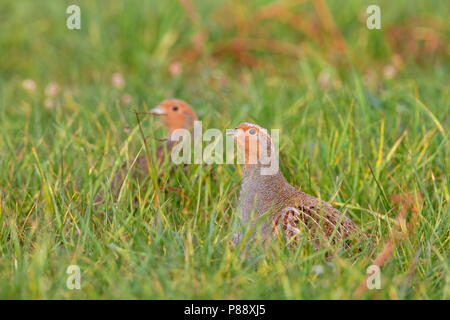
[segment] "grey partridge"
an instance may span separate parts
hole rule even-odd
[[[267,154],[271,155],[274,150],[272,139],[265,129],[255,124],[244,122],[234,129],[227,130],[227,135],[233,136],[244,157],[244,170],[239,199],[239,216],[242,222],[253,226],[268,213],[270,219],[262,219],[261,225],[256,232],[261,232],[262,238],[266,241],[270,235],[284,233],[287,241],[290,245],[296,245],[304,235],[302,230],[306,231],[308,239],[314,241],[314,246],[317,250],[323,242],[333,243],[342,240],[345,246],[349,248],[352,239],[368,241],[368,237],[353,221],[327,202],[305,193],[291,186],[280,171],[277,162],[275,162],[275,170],[269,174],[263,170],[268,168],[268,162],[260,161],[261,154],[260,150],[267,148]],[[239,241],[241,236],[240,232],[234,239],[235,243]],[[251,143],[256,143],[256,147],[251,147]]]
[[[165,157],[170,154],[171,150],[176,146],[177,142],[172,140],[171,139],[172,133],[178,129],[183,129],[192,130],[195,121],[198,119],[196,114],[192,107],[185,101],[177,99],[166,99],[157,106],[152,109],[147,113],[161,117],[165,126],[167,129],[167,137],[164,144],[161,144],[156,150],[156,168],[160,169],[161,165],[164,161]],[[149,171],[146,154],[138,156],[130,173],[134,179],[141,180],[147,178]],[[111,182],[110,187],[113,195],[116,200],[128,172],[127,164],[125,163],[118,169]]]
[[[196,113],[190,105],[183,100],[175,99],[166,99],[157,106],[150,110],[148,114],[156,115],[161,117],[167,129],[168,133],[165,143],[159,146],[156,150],[157,167],[160,167],[165,158],[166,154],[170,154],[171,150],[176,146],[177,141],[171,140],[172,133],[178,129],[183,129],[192,130],[194,125],[194,121],[198,120]],[[144,176],[148,176],[148,171],[147,160],[145,156],[140,156],[136,161],[137,167]]]

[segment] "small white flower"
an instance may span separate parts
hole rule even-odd
[[[382,71],[383,72],[383,76],[387,79],[391,79],[394,78],[397,73],[397,69],[394,65],[390,64],[384,67]]]
[[[179,61],[175,61],[171,63],[169,67],[169,71],[172,76],[175,76],[179,74],[182,70],[182,65]]]
[[[36,88],[36,84],[33,80],[29,79],[27,79],[22,82],[22,84],[23,88],[30,92],[34,92]]]
[[[126,93],[122,95],[121,100],[124,105],[128,105],[132,102],[132,98],[130,94]]]
[[[330,73],[326,71],[321,71],[319,75],[317,81],[320,87],[324,88],[328,88],[330,86],[331,82],[331,77]]]
[[[319,275],[323,273],[324,271],[324,267],[321,265],[316,265],[314,266],[313,266],[312,270],[314,274]]]
[[[116,72],[116,73],[113,74],[111,79],[112,83],[116,88],[121,89],[125,86],[125,81],[122,75],[122,74]]]
[[[45,95],[49,97],[54,97],[59,93],[60,89],[57,83],[53,82],[50,82],[47,86],[45,90]]]

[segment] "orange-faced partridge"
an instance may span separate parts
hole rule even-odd
[[[193,109],[189,104],[182,100],[176,99],[166,99],[157,106],[151,109],[148,113],[154,115],[160,116],[168,132],[168,134],[164,144],[160,145],[156,150],[156,167],[160,168],[166,156],[170,154],[171,150],[176,146],[177,141],[171,140],[172,133],[178,129],[184,129],[191,130],[197,118],[197,116]],[[140,155],[136,160],[131,172],[134,179],[145,179],[149,173],[146,155]],[[111,191],[117,198],[128,171],[126,163],[115,174],[111,183]]]
[[[171,150],[176,146],[177,142],[170,139],[174,131],[178,129],[183,129],[192,130],[195,121],[198,119],[196,114],[191,106],[183,100],[175,99],[166,99],[160,103],[160,104],[149,111],[150,114],[160,116],[162,119],[167,129],[168,133],[165,144],[159,146],[156,151],[157,165],[159,167],[165,159],[166,153],[170,155]],[[144,175],[144,176],[148,175],[148,171],[147,160],[145,156],[140,156],[136,161],[139,168]]]
[[[242,123],[235,129],[227,130],[227,135],[233,136],[244,157],[244,170],[239,199],[240,220],[245,224],[255,226],[259,219],[269,215],[268,219],[262,219],[260,227],[256,232],[261,232],[263,240],[279,232],[284,233],[287,241],[292,245],[297,244],[301,237],[305,237],[304,230],[308,234],[307,238],[313,242],[317,250],[322,242],[334,243],[343,239],[346,247],[351,243],[349,239],[354,238],[367,241],[368,238],[352,220],[345,216],[330,204],[295,188],[288,183],[278,167],[278,162],[261,161],[261,155],[267,154],[273,161],[275,153],[274,145],[271,138],[266,129],[251,123]],[[239,241],[242,235],[239,231],[234,238],[235,243]],[[275,164],[275,168],[271,170],[268,169]]]

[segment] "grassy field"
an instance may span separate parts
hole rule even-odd
[[[184,99],[194,107],[205,128],[229,129],[244,121],[253,121],[267,128],[280,128],[281,169],[289,182],[307,192],[331,202],[371,234],[381,261],[381,289],[362,292],[361,299],[449,299],[449,153],[450,93],[448,1],[344,1],[232,1],[108,1],[21,1],[0,2],[0,298],[9,299],[346,299],[359,298],[358,289],[374,259],[367,252],[351,257],[338,254],[330,265],[323,251],[316,252],[306,243],[293,250],[275,242],[266,247],[258,244],[245,254],[231,243],[242,170],[235,165],[189,166],[185,171],[170,164],[157,189],[159,207],[155,207],[153,187],[150,176],[144,193],[137,193],[134,180],[128,179],[116,203],[108,192],[109,181],[117,167],[144,151],[134,110],[145,111],[169,96]],[[381,6],[382,30],[367,30],[365,12],[368,4]],[[141,118],[145,135],[163,139],[165,132],[159,119],[148,116]],[[81,7],[81,30],[66,29],[66,6],[75,3]],[[81,270],[81,290],[69,290],[66,285],[68,265],[78,265]],[[104,203],[93,204],[99,191],[107,193]],[[148,139],[150,152],[160,143],[155,139]],[[132,205],[137,196],[140,205]]]

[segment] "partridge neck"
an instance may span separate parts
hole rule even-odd
[[[277,166],[275,169],[273,174],[265,174],[262,169],[267,168],[267,166],[260,164],[253,164],[244,169],[243,182],[244,184],[249,183],[261,186],[268,189],[273,189],[280,192],[280,189],[284,188],[287,182],[283,175]]]

